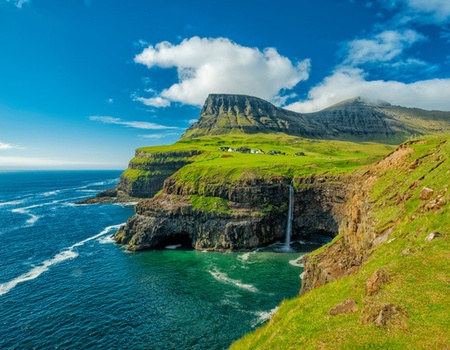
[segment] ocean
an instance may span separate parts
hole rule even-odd
[[[75,205],[74,202],[94,195],[100,191],[114,186],[119,181],[120,171],[39,171],[33,172],[0,172],[0,349],[222,349],[268,320],[282,300],[296,296],[300,290],[301,256],[318,247],[304,243],[295,253],[278,253],[270,248],[250,252],[230,253],[218,253],[189,250],[167,250],[130,253],[114,243],[110,236],[134,213],[133,205],[115,204]]]

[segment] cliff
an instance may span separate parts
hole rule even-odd
[[[204,184],[200,193],[169,178],[164,184],[162,193],[152,199],[141,201],[136,207],[136,213],[115,236],[117,243],[127,244],[129,250],[156,249],[171,245],[180,245],[201,250],[235,250],[256,248],[284,239],[285,235],[288,197],[290,179],[277,176],[264,179],[254,179],[221,184]],[[345,198],[344,183],[339,177],[317,177],[313,176],[308,178],[294,178],[296,190],[294,201],[294,211],[296,219],[293,223],[293,237],[314,239],[317,234],[333,237],[337,234],[338,225],[343,216],[343,206]]]
[[[449,232],[450,223],[448,179],[450,166],[450,138],[445,137],[426,139],[403,144],[383,159],[372,166],[354,172],[351,176],[353,180],[348,183],[348,200],[343,208],[345,217],[341,222],[338,236],[329,244],[303,258],[304,266],[301,296],[283,303],[276,314],[266,325],[234,344],[231,349],[284,349],[301,347],[306,349],[329,348],[337,349],[360,348],[445,349],[450,342],[448,330],[448,316],[450,301],[448,290],[450,272],[448,263],[450,247]]]

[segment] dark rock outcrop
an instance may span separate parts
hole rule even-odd
[[[225,250],[234,250],[249,249],[267,245],[285,237],[290,179],[281,177],[272,177],[267,179],[258,179],[239,181],[233,184],[209,185],[201,186],[201,194],[169,179],[164,184],[163,193],[149,200],[141,201],[136,207],[136,213],[115,236],[117,243],[128,245],[130,250],[156,249],[175,244],[186,244],[196,249]],[[293,180],[295,184],[293,234],[293,238],[314,238],[314,234],[327,235],[333,238],[337,233],[337,229],[343,217],[343,207],[345,199],[345,183],[338,177],[310,177]],[[217,198],[226,201],[228,209],[219,211],[193,206],[189,196],[199,196],[207,198]]]

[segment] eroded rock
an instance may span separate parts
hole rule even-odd
[[[359,309],[354,299],[350,298],[346,300],[337,305],[331,309],[330,310],[328,314],[331,316],[334,315],[344,314],[357,312]]]
[[[433,232],[429,234],[425,237],[425,241],[428,242],[432,241],[433,240],[438,237],[442,237],[442,234],[440,232],[434,231],[436,232]]]
[[[365,291],[367,296],[370,296],[375,294],[380,290],[383,285],[390,282],[391,278],[388,272],[383,269],[376,269],[370,278],[366,281]]]
[[[434,191],[434,190],[428,187],[424,187],[421,191],[419,195],[419,198],[422,200],[428,200],[432,198]]]
[[[372,310],[368,315],[364,315],[361,320],[361,324],[367,324],[372,323],[379,327],[386,327],[389,323],[394,321],[401,322],[405,315],[402,309],[393,304],[384,304],[386,305],[379,306]]]

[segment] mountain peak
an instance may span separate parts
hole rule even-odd
[[[233,94],[210,94],[207,98],[201,111],[201,115],[217,115],[224,114],[239,115],[237,114],[247,115],[270,114],[276,107],[264,100],[257,97],[245,95]]]
[[[391,140],[396,143],[405,140],[413,134],[430,134],[450,130],[450,112],[427,111],[394,106],[382,101],[371,101],[365,98],[357,97],[343,101],[318,112],[303,114],[279,108],[264,100],[254,96],[231,94],[209,94],[201,111],[199,120],[183,133],[182,139],[190,139],[204,136],[234,133],[248,134],[261,133],[284,133],[289,135],[312,138],[351,140]]]

